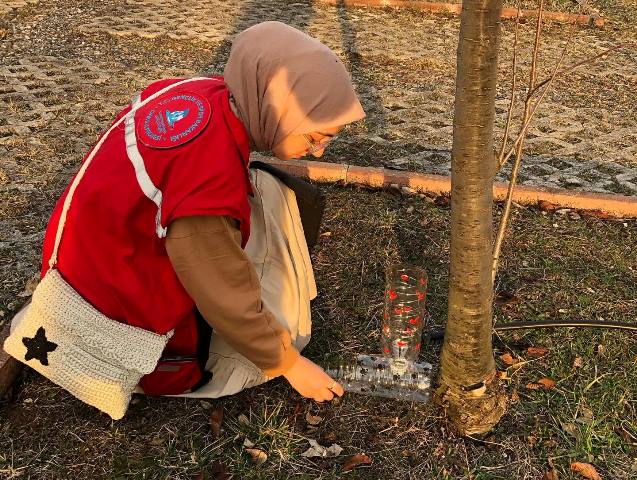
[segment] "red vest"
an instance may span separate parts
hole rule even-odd
[[[124,124],[114,129],[96,155],[76,190],[68,215],[61,243],[57,268],[70,285],[98,310],[112,319],[162,334],[174,329],[174,334],[164,352],[164,357],[191,357],[196,354],[197,338],[194,303],[180,284],[167,255],[160,231],[178,217],[198,215],[227,215],[239,220],[244,247],[249,235],[250,209],[248,199],[251,189],[248,175],[249,141],[244,127],[229,107],[229,92],[220,76],[211,79],[195,81],[171,89],[135,112],[134,123],[138,150],[150,181],[161,193],[161,210],[141,189],[140,177],[127,151]],[[179,372],[178,366],[171,369],[157,369],[142,379],[141,384],[147,394],[180,394],[200,381],[201,372],[195,368]],[[44,241],[42,275],[46,272],[67,187],[52,213]],[[156,81],[141,93],[142,100],[181,79]],[[118,114],[118,119],[131,110],[130,106]]]

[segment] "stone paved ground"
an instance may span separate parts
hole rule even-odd
[[[391,165],[436,173],[447,172],[451,139],[458,18],[403,11],[375,9],[343,9],[304,1],[288,2],[277,0],[168,0],[163,2],[122,0],[99,2],[92,0],[5,0],[0,8],[0,253],[0,267],[10,273],[2,278],[2,291],[15,293],[24,282],[24,271],[37,271],[37,252],[50,208],[84,154],[113,117],[144,84],[161,77],[195,75],[203,71],[221,73],[233,34],[261,20],[279,19],[308,32],[332,47],[349,66],[368,115],[366,121],[352,127],[333,145],[324,160],[364,165]],[[623,50],[558,80],[532,126],[527,144],[528,159],[522,171],[522,182],[571,188],[637,195],[637,53],[634,48]],[[605,29],[576,28],[549,23],[543,39],[541,78],[554,64],[567,37],[571,37],[567,65],[621,42],[635,42],[637,34],[629,19],[637,10],[629,0],[608,5],[608,11],[618,18]],[[504,21],[497,105],[497,134],[501,135],[508,101],[513,23]],[[533,26],[522,24],[520,75],[528,69]],[[604,14],[607,3],[596,4]],[[7,299],[10,312],[16,301]]]

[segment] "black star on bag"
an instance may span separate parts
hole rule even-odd
[[[40,327],[33,338],[23,337],[22,341],[27,349],[25,356],[25,361],[33,359],[39,360],[42,365],[48,366],[48,353],[53,351],[57,348],[57,344],[51,342],[46,339],[45,331],[44,327]]]

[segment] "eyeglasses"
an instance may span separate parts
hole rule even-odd
[[[308,145],[309,148],[307,153],[311,155],[326,148],[332,140],[333,141],[337,137],[336,135],[332,136],[327,136],[319,141],[315,141],[309,134],[302,134],[303,137]]]

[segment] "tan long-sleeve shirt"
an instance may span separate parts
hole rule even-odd
[[[166,239],[166,249],[177,275],[185,289],[194,301],[203,317],[232,347],[270,376],[277,376],[286,373],[298,359],[300,354],[291,343],[290,334],[262,304],[260,284],[253,266],[241,247],[241,234],[232,218],[221,216],[196,216],[176,219],[169,227]]]

